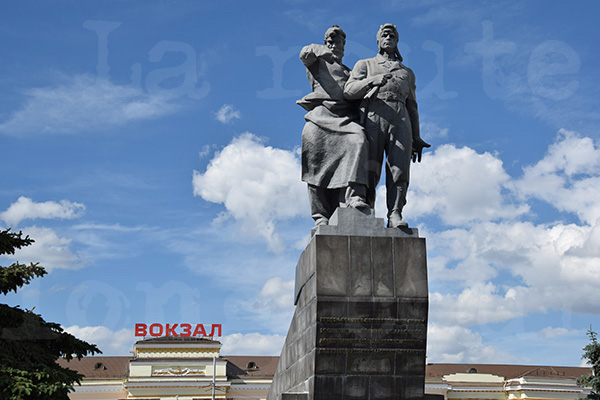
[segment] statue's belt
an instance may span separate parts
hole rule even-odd
[[[405,106],[406,97],[401,97],[398,93],[389,91],[383,92],[379,92],[379,87],[375,87],[369,91],[365,97],[365,101],[361,104],[361,115],[359,123],[364,126],[366,116],[369,110],[370,103],[375,99],[383,101],[392,102],[397,102],[402,104]]]
[[[405,103],[406,98],[405,96],[401,96],[397,93],[393,92],[380,92],[376,94],[376,98],[380,100],[386,101],[397,102]]]

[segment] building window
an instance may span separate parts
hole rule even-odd
[[[94,366],[94,370],[107,370],[107,368],[103,363],[99,362],[97,362]]]
[[[255,362],[251,361],[249,363],[248,361],[247,368],[245,369],[250,370],[257,370],[259,369],[258,365]]]

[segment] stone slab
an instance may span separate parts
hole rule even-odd
[[[313,238],[300,258],[296,268],[295,295],[295,304],[297,305],[302,291],[309,279],[315,278],[317,296],[364,296],[376,298],[392,296],[411,298],[415,297],[424,298],[428,297],[425,239],[416,237],[363,237],[340,235],[323,235],[317,234]]]
[[[414,228],[385,228],[384,219],[375,217],[373,210],[368,210],[362,211],[354,208],[338,207],[330,218],[328,225],[320,225],[316,227],[312,231],[314,235],[345,235],[375,237],[418,237],[418,229]]]

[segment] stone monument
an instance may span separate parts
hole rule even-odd
[[[281,355],[268,400],[292,399],[313,400],[387,399],[423,400],[424,395],[425,357],[428,305],[428,296],[425,239],[418,237],[417,229],[396,229],[384,228],[383,220],[351,208],[337,208],[327,226],[318,226],[312,240],[302,254],[296,268],[295,313]]]
[[[303,131],[303,179],[309,183],[312,210],[316,223],[311,241],[302,254],[296,267],[295,298],[296,308],[267,400],[424,400],[424,393],[428,300],[427,270],[425,240],[402,219],[401,212],[405,202],[410,160],[421,162],[422,149],[429,146],[419,135],[414,79],[412,71],[399,62],[403,60],[397,50],[398,35],[395,26],[386,23],[377,34],[379,53],[375,58],[359,61],[348,78],[343,75],[346,71],[323,46],[303,49],[301,55],[310,53],[310,63],[306,62],[309,78],[318,81],[324,76],[338,76],[330,86],[311,84],[314,93],[302,99],[317,100],[320,118],[337,110],[340,103],[344,105],[343,124],[338,124],[341,113],[334,115],[330,124],[326,117],[312,126],[310,111],[306,118],[309,129],[322,135],[330,135],[342,143],[347,137],[355,146],[362,133],[367,139],[352,160],[361,160],[368,154],[367,162],[345,164],[343,171],[348,189],[332,191],[323,183],[320,190],[336,202],[342,192],[354,194],[359,197],[346,196],[345,206],[331,208],[325,218],[314,212],[313,201],[317,192],[304,177],[305,162],[318,153],[320,161],[347,157],[349,146],[343,146],[343,154],[338,152],[340,146],[320,147],[317,141],[306,147]],[[373,209],[384,153],[386,157],[386,176],[388,215],[386,229],[383,219],[375,218]],[[355,115],[347,109],[348,103],[338,95],[342,82],[345,100],[359,100],[360,108]],[[351,135],[335,131],[334,126],[352,126]],[[308,170],[321,171],[321,165],[307,165]],[[366,175],[367,193],[362,192]],[[318,68],[309,69],[318,62]],[[305,157],[305,146],[309,154]]]

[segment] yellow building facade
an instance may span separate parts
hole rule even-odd
[[[138,341],[134,346],[133,356],[103,357],[87,357],[69,362],[60,359],[59,364],[78,371],[85,376],[82,382],[69,396],[72,400],[122,400],[127,399],[150,400],[198,400],[219,399],[223,400],[266,399],[279,357],[265,356],[220,356],[221,343],[207,338],[171,337],[154,338]],[[590,374],[590,368],[567,367],[477,364],[427,364],[425,394],[442,396],[446,400],[575,400],[586,397],[590,390],[577,386],[576,377]]]
[[[590,375],[590,368],[514,365],[472,364],[427,364],[425,393],[443,395],[446,400],[523,400],[527,399],[546,400],[574,400],[585,398],[589,393],[589,389],[583,388],[576,384],[576,380],[580,375]]]
[[[250,399],[265,399],[268,392],[279,357],[258,356],[254,357],[237,356],[227,357],[220,357],[221,343],[207,338],[183,337],[161,337],[138,341],[134,346],[133,357],[120,356],[114,357],[87,357],[69,362],[59,360],[60,365],[76,370],[85,376],[80,386],[75,386],[75,391],[68,396],[74,400],[93,399],[97,400],[146,399],[159,400]]]

